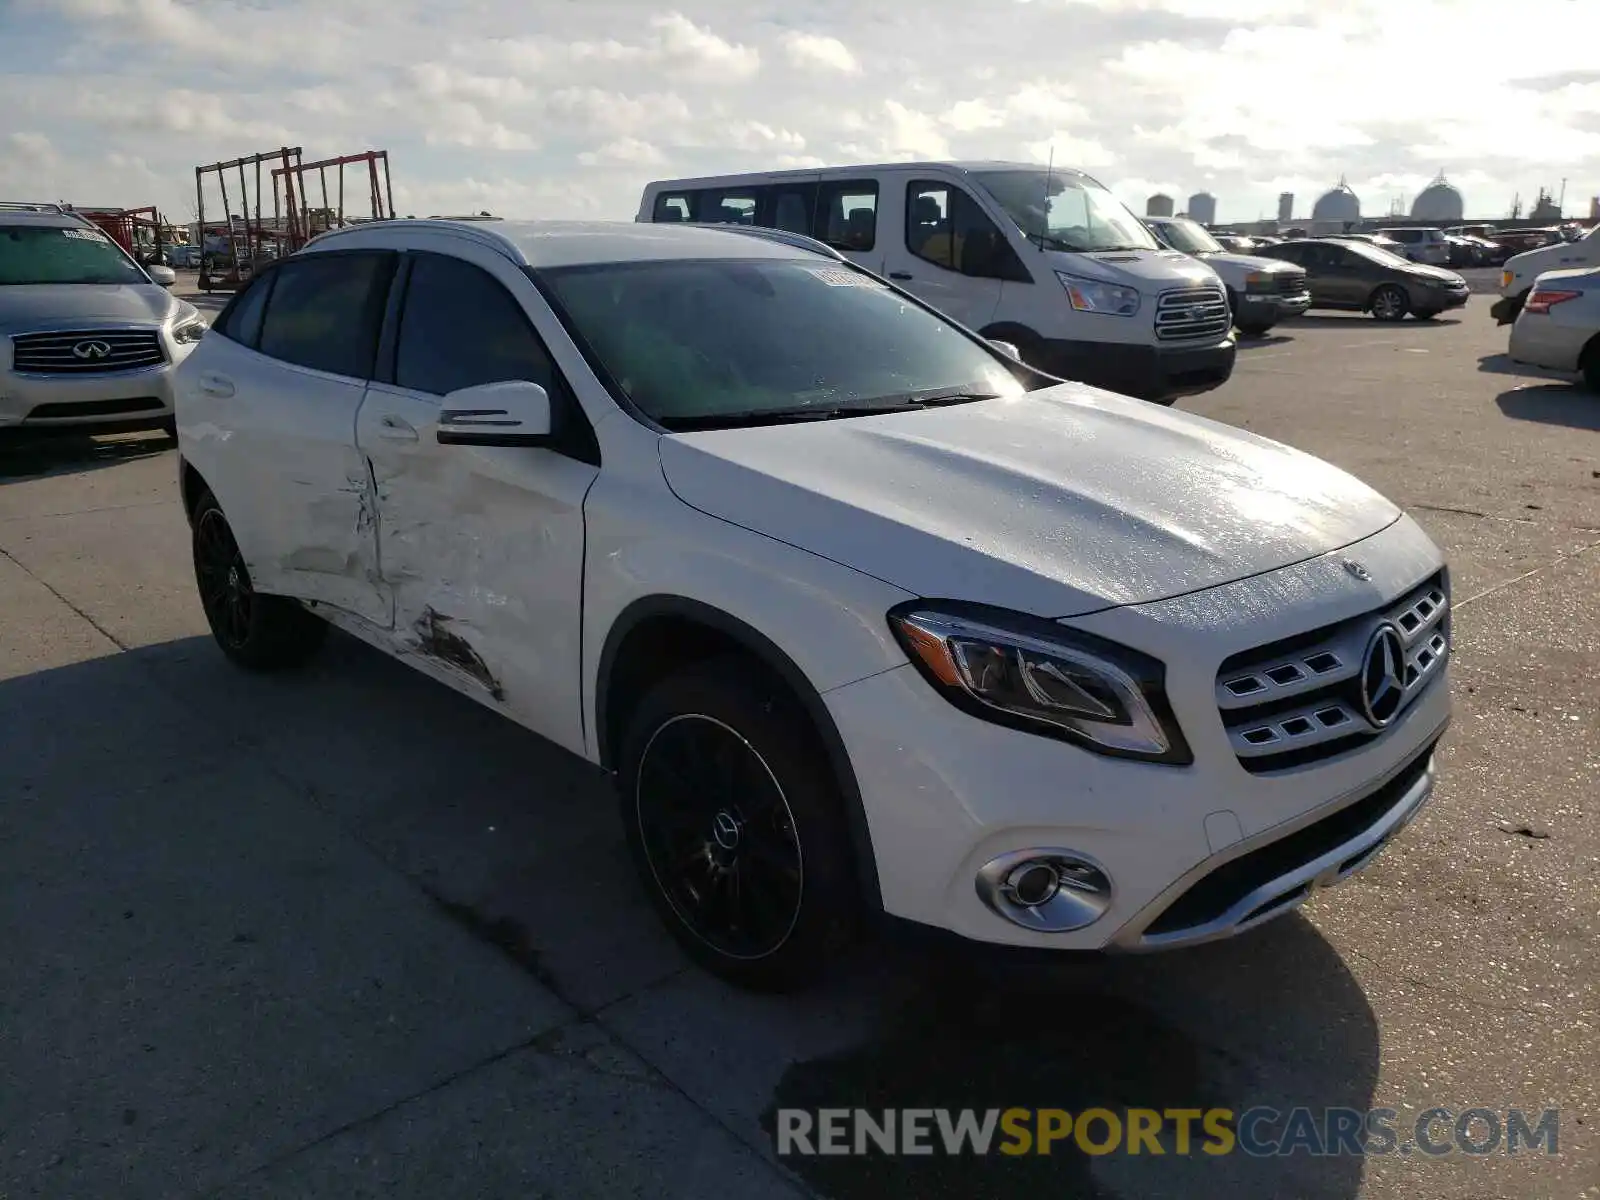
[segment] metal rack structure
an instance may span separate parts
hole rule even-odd
[[[285,147],[232,160],[195,168],[198,233],[201,250],[199,287],[204,291],[236,289],[251,278],[259,263],[284,253],[285,227],[276,180],[279,171],[286,180],[284,202],[291,213],[300,208],[289,171],[301,163],[301,147]],[[206,180],[215,174],[222,201],[223,235],[226,240],[226,264],[218,264],[218,254],[210,248],[206,217]],[[237,171],[239,212],[234,214],[228,191],[230,173]],[[270,193],[273,207],[270,226],[262,213],[263,197]],[[264,166],[273,173],[263,178]]]
[[[297,161],[274,169],[272,173],[275,213],[281,192],[287,216],[287,250],[291,253],[322,232],[357,221],[393,219],[394,211],[387,150],[370,150],[365,152],[304,163]],[[346,169],[365,165],[366,216],[346,216]],[[322,201],[320,208],[310,207],[310,188],[305,177],[312,172],[316,173]],[[330,195],[329,171],[335,172],[335,189]]]

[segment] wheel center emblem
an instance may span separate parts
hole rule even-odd
[[[733,850],[737,847],[740,837],[740,827],[738,821],[727,810],[719,810],[713,819],[713,836],[718,846],[725,850]]]

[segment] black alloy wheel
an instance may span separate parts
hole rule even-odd
[[[195,567],[202,606],[215,636],[225,649],[240,652],[249,644],[256,599],[245,564],[230,528],[220,508],[211,506],[199,513],[194,531]]]
[[[795,930],[805,891],[805,863],[791,807],[771,767],[743,735],[711,715],[685,713],[670,717],[653,732],[640,755],[635,779],[634,812],[644,853],[659,890],[684,926],[718,955],[737,960],[759,960],[779,950]]]

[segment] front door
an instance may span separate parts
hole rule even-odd
[[[989,272],[987,259],[993,256],[995,244],[1004,241],[997,228],[965,189],[951,182],[914,178],[904,183],[903,203],[885,196],[884,218],[895,212],[899,218],[898,236],[884,237],[884,274],[911,293],[970,329],[980,330],[991,322],[999,304],[1004,281]],[[889,192],[898,190],[901,180],[892,177]],[[880,218],[880,231],[891,222]]]
[[[392,362],[368,390],[356,423],[356,441],[371,463],[378,504],[378,549],[383,582],[394,592],[397,634],[403,644],[505,707],[515,718],[576,753],[584,750],[579,682],[585,496],[598,471],[582,450],[583,418],[523,306],[541,304],[531,283],[499,254],[461,239],[450,239],[439,251],[408,254]],[[551,397],[558,448],[442,446],[434,436],[444,395],[459,389],[506,380],[527,380],[544,386]]]
[[[354,438],[355,421],[373,364],[382,312],[397,257],[390,251],[306,253],[266,273],[243,293],[179,375],[184,422],[194,442],[193,457],[228,517],[256,591],[321,602],[385,626],[391,619],[390,596],[378,579],[371,480]],[[216,439],[218,468],[207,470],[211,440]]]

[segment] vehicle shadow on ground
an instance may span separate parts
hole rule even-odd
[[[182,790],[202,781],[219,803],[266,777],[292,786],[308,809],[284,803],[278,819],[293,824],[315,809],[419,889],[465,933],[492,944],[574,1007],[612,1030],[701,1106],[769,1153],[778,1107],[891,1108],[1230,1109],[1234,1121],[1257,1106],[1368,1109],[1379,1065],[1379,1030],[1363,991],[1332,946],[1297,915],[1233,942],[1155,957],[1017,960],[1011,956],[873,940],[836,982],[796,997],[753,996],[722,986],[688,965],[658,923],[628,863],[615,802],[604,778],[585,763],[361,644],[336,634],[304,671],[257,676],[230,667],[207,637],[184,639],[0,682],[0,762],[22,786],[30,818],[0,841],[0,877],[40,854],[26,831],[69,845],[139,779]],[[786,1158],[788,1167],[835,1200],[942,1200],[1014,1193],[1101,1198],[1199,1194],[1345,1200],[1360,1192],[1360,1158],[1207,1154],[1198,1118],[1189,1154],[1180,1154],[1170,1126],[1162,1154],[1086,1153],[1069,1139],[1042,1156]],[[276,1060],[313,1052],[303,1015],[323,1007],[315,973],[286,985],[305,989],[265,1033],[247,976],[227,976],[240,1010],[215,1004],[196,1033],[195,1079],[164,1079],[170,1095],[206,1096],[219,1128],[250,1127],[259,1113],[303,1106],[265,1071],[205,1079],[206,1060],[248,1063],[267,1044]],[[67,1111],[95,1110],[102,1088],[95,1061],[136,1057],[149,1032],[123,1014],[105,1028],[41,1021],[31,1026],[39,1062],[83,1063],[52,1083]],[[158,894],[214,850],[202,832],[174,841],[173,830],[122,822],[121,885]],[[149,1110],[138,1131],[147,1165],[189,1148],[160,1146],[161,1113]],[[82,967],[85,978],[131,970],[141,952],[134,942]],[[144,1192],[111,1151],[83,1168]],[[104,945],[106,930],[56,929],[60,945]],[[202,923],[204,905],[164,919]],[[1253,1129],[1259,1138],[1283,1127],[1270,1119]]]
[[[1238,350],[1245,351],[1291,343],[1296,339],[1284,333],[1274,332],[1258,336],[1239,333],[1237,343]]]
[[[0,431],[0,481],[86,471],[165,453],[174,448],[174,441],[161,431],[134,434],[96,435],[59,431]]]
[[[1541,380],[1553,382],[1562,382],[1571,378],[1562,373],[1530,364],[1516,362],[1507,354],[1503,352],[1479,357],[1478,369],[1479,373],[1491,373],[1523,377],[1533,380]]]
[[[1303,315],[1292,319],[1294,324],[1339,326],[1363,322],[1375,330],[1414,330],[1449,327],[1460,323],[1460,318],[1442,316],[1427,320],[1418,320],[1409,316],[1400,322],[1379,321],[1365,313],[1350,311],[1338,312],[1322,312]]]
[[[1600,432],[1600,397],[1574,384],[1553,382],[1546,384],[1530,384],[1502,393],[1496,397],[1496,404],[1505,415],[1516,419]]]

